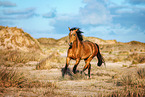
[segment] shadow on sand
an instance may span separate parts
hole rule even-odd
[[[65,77],[69,76],[71,80],[80,79],[86,79],[84,78],[88,75],[84,73],[82,75],[81,71],[77,70],[75,75],[70,68],[67,68],[67,70],[65,74],[64,79]],[[64,69],[63,67],[61,70],[62,76],[64,72],[63,73]],[[66,75],[67,75],[68,76],[66,76]]]

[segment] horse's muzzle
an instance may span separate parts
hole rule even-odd
[[[70,44],[69,42],[69,46],[72,47],[72,43],[73,45],[72,41]]]

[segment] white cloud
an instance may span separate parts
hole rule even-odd
[[[44,18],[52,18],[56,17],[57,12],[56,9],[54,9],[49,12],[43,15]]]
[[[115,25],[108,25],[92,26],[88,27],[90,28],[84,29],[82,30],[86,33],[83,34],[86,36],[92,36],[92,35],[96,37],[102,38],[108,40],[116,39],[117,41],[126,42],[132,41],[135,40],[139,41],[144,42],[145,40],[143,37],[145,37],[145,30],[139,29],[141,28],[136,25],[132,25],[132,26],[128,28],[129,27],[122,26],[119,24]]]
[[[121,8],[123,9],[119,9],[115,12],[120,14],[127,13],[134,13],[134,9],[130,8]]]
[[[0,20],[11,20],[14,21],[12,20],[22,19],[26,19],[31,18],[35,16],[40,16],[35,12],[35,8],[29,8],[25,9],[19,10],[5,9],[3,10],[0,15]]]
[[[90,24],[94,25],[101,24],[105,24],[109,23],[112,19],[112,17],[110,13],[110,12],[105,4],[106,3],[102,1],[90,0],[84,0],[85,3],[87,3],[85,7],[84,5],[84,7],[80,9],[80,20],[82,24]]]
[[[144,5],[145,4],[145,0],[127,0],[127,2],[128,2],[135,5],[139,4]]]
[[[16,5],[16,4],[9,1],[0,1],[0,6],[5,7],[15,7]]]
[[[10,10],[12,9],[3,10],[3,13],[6,15],[17,15],[22,14],[20,15],[25,14],[34,13],[35,9],[36,8],[26,8],[28,9],[16,10]]]

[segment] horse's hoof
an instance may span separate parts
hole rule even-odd
[[[87,79],[91,79],[92,77],[91,76],[87,76]]]
[[[62,74],[63,79],[65,74],[63,71]]]
[[[76,74],[76,71],[73,71],[74,74]]]
[[[63,79],[64,78],[64,74],[62,74]]]
[[[79,73],[81,71],[77,70],[76,73]]]

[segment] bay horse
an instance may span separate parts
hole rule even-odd
[[[105,62],[101,54],[100,55],[99,46],[97,44],[89,41],[83,41],[83,36],[80,34],[83,33],[79,28],[71,28],[71,29],[69,28],[70,33],[69,34],[69,48],[67,53],[66,64],[64,69],[62,73],[63,78],[67,70],[69,63],[71,59],[76,60],[76,62],[73,68],[73,73],[76,74],[76,69],[80,61],[80,60],[84,60],[85,61],[85,65],[82,71],[81,72],[81,73],[85,71],[88,67],[88,75],[90,79],[90,74],[91,66],[90,61],[95,57],[99,58],[98,59],[98,64],[96,65],[101,66],[103,62],[105,66]]]

